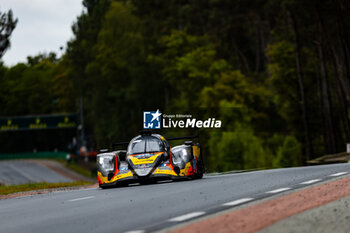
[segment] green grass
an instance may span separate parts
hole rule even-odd
[[[35,190],[49,189],[60,188],[78,186],[93,184],[91,182],[81,181],[76,181],[78,182],[62,183],[44,183],[46,182],[41,183],[37,183],[18,185],[13,185],[5,186],[7,185],[0,186],[0,195],[5,195],[19,192],[23,192]]]
[[[66,161],[64,165],[68,168],[76,172],[77,173],[82,175],[86,177],[95,178],[97,177],[97,174],[96,173],[92,173],[90,170],[85,168],[74,162],[68,163]]]
[[[50,159],[57,162],[58,162],[67,168],[68,168],[76,172],[77,173],[89,178],[93,178],[96,179],[97,177],[97,172],[93,172],[90,170],[80,165],[74,161],[72,161],[69,163],[64,159]]]

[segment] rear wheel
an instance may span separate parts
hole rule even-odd
[[[203,177],[204,171],[204,165],[203,160],[201,155],[200,155],[198,160],[197,163],[197,173],[195,174],[195,178],[197,179],[201,179]]]

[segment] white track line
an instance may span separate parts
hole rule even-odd
[[[313,179],[315,180],[310,180],[300,183],[301,184],[310,184],[315,183],[321,181],[321,179]]]
[[[284,188],[282,188],[274,190],[272,190],[265,193],[272,194],[277,193],[285,191],[292,189],[288,187]]]
[[[124,233],[143,233],[146,231],[142,230],[135,230],[126,232]]]
[[[84,189],[70,190],[73,191],[86,191],[95,190],[99,188],[97,187],[93,187],[95,188],[84,188],[86,189],[82,188]]]
[[[205,212],[193,212],[188,214],[187,214],[176,217],[169,220],[171,222],[179,222],[183,221],[196,217],[200,216],[205,214]]]
[[[349,173],[347,172],[341,172],[337,173],[329,175],[329,176],[334,177],[343,175]]]
[[[139,186],[141,184],[139,183],[132,183],[128,185],[130,187],[135,186]]]
[[[172,180],[165,180],[161,181],[158,181],[158,184],[171,183],[174,181]]]
[[[74,199],[68,200],[69,202],[73,202],[83,200],[94,198],[94,196],[87,196],[89,197],[85,197]]]
[[[241,198],[243,199],[239,199],[234,201],[228,202],[223,204],[223,206],[233,206],[247,202],[251,201],[252,200],[254,199],[252,198]]]

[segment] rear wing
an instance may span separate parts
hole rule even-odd
[[[198,135],[193,135],[191,136],[187,136],[177,137],[167,138],[165,139],[169,141],[176,140],[181,140],[194,139],[198,138],[199,140],[200,136]]]
[[[128,146],[129,142],[120,142],[116,143],[113,143],[112,146],[112,150],[113,150],[118,147],[120,148],[123,147],[121,148],[126,148]]]
[[[185,136],[180,137],[176,137],[166,138],[167,141],[180,140],[189,140],[198,138],[199,139],[200,137],[199,132],[197,135]],[[119,143],[114,143],[112,144],[112,148],[113,150],[118,147],[121,148],[126,148],[128,146],[129,142],[117,142]],[[143,135],[151,134],[153,133],[149,130],[144,130],[140,132]]]

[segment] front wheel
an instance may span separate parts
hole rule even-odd
[[[197,173],[195,174],[195,178],[197,179],[201,179],[203,177],[204,171],[204,165],[203,160],[201,154],[197,162]]]
[[[100,185],[99,183],[99,187],[102,189],[107,189],[109,187],[101,184]]]

